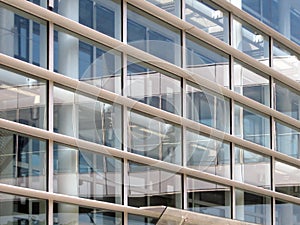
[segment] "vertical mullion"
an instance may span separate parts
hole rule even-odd
[[[48,82],[48,128],[49,132],[53,132],[54,128],[54,82],[50,80]],[[54,24],[50,22],[48,22],[48,36],[47,40],[48,44],[48,53],[47,51],[48,57],[48,70],[50,71],[54,71]],[[48,170],[47,168],[48,174],[48,183],[47,181],[48,189],[47,187],[48,192],[53,193],[53,179],[54,167],[53,162],[54,152],[54,144],[53,140],[48,140]],[[54,224],[53,217],[53,204],[54,206],[53,200],[49,199],[48,202],[48,224]],[[53,7],[53,1],[49,0],[49,7]]]
[[[235,171],[234,173],[235,169],[235,144],[233,143],[231,143],[231,179],[234,180],[235,180]],[[231,194],[231,215],[232,219],[235,219],[236,215],[235,210],[235,189],[233,186],[231,189],[232,193]]]
[[[123,159],[123,204],[124,206],[128,206],[128,195],[129,175],[128,177],[129,164],[127,159]],[[128,136],[127,128],[128,124],[128,111],[126,106],[122,106],[123,112],[123,116],[122,114],[123,121],[122,125],[123,133],[122,139],[123,143],[123,151],[127,152],[128,142],[127,144]],[[123,53],[122,56],[122,65],[122,95],[127,97],[127,54]],[[121,39],[126,45],[127,41],[127,2],[122,0],[122,37]],[[124,211],[123,216],[123,223],[124,225],[128,225],[128,213]]]
[[[274,152],[276,149],[276,133],[275,120],[273,116],[271,116],[271,148]],[[269,84],[270,90],[270,107],[275,110],[275,87],[274,78],[270,76],[270,86]],[[271,155],[271,175],[270,173],[271,179],[271,190],[275,191],[275,184],[274,180],[275,172],[275,157]],[[271,36],[269,39],[269,66],[273,68],[273,39]],[[276,219],[275,211],[276,209],[275,203],[275,199],[273,196],[271,204],[271,217],[272,215],[271,221],[273,225],[275,225]]]

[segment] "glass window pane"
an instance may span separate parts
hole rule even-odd
[[[233,21],[233,33],[232,31],[233,37],[232,36],[233,42],[233,47],[254,58],[266,65],[269,65],[269,43],[268,36],[267,36],[260,31],[255,29],[245,22],[237,19],[236,17]]]
[[[172,14],[177,16],[178,17],[182,16],[181,15],[181,0],[146,0],[157,6]]]
[[[120,0],[78,0],[66,1],[54,0],[54,12],[58,13],[63,16],[73,20],[82,24],[105,34],[109,36],[121,40],[121,7]]]
[[[267,225],[271,225],[271,198],[269,197],[257,195],[256,194],[247,192],[242,190],[236,190],[235,192],[236,202],[235,200],[236,206],[236,217],[235,219],[252,223]]]
[[[131,152],[156,159],[181,165],[181,128],[156,117],[154,118],[131,111],[129,114],[128,137],[128,147]]]
[[[227,43],[229,42],[229,27],[228,12],[221,8],[208,1],[204,0],[185,0],[185,17],[186,21],[194,25],[221,40]]]
[[[46,168],[47,150],[47,146],[46,141],[35,138],[29,137],[21,134],[15,133],[2,129],[0,129],[0,182],[6,184],[29,188],[40,190],[46,190]]]
[[[46,81],[34,78],[28,77],[15,72],[4,68],[0,68],[0,118],[43,129],[47,129],[47,120],[46,116],[47,112],[46,96],[47,88]]]
[[[121,160],[98,153],[95,153],[81,149],[76,149],[58,144],[55,143],[53,165],[54,163],[54,192],[90,199],[94,199],[99,201],[103,201],[120,204],[122,199],[122,164]]]
[[[15,13],[9,9],[4,7],[4,5],[0,4],[0,53],[19,59],[24,61],[41,67],[46,68],[47,64],[47,31],[46,22],[23,13],[20,15]]]
[[[300,205],[295,204],[281,201],[280,200],[276,200],[276,204],[275,206],[276,211],[275,213],[276,217],[276,225],[295,225],[300,223]]]
[[[235,175],[234,179],[238,181],[258,186],[263,188],[270,189],[271,185],[271,168],[270,157],[247,150],[239,147],[235,147],[235,156],[234,175]]]
[[[295,167],[282,162],[276,161],[275,162],[275,175],[274,173],[275,190],[278,192],[294,196],[299,198],[300,196],[299,190],[300,186],[300,168]]]
[[[235,136],[255,143],[266,147],[270,147],[270,118],[266,116],[260,114],[254,110],[248,108],[244,106],[235,104],[235,108],[234,123],[234,128]]]
[[[175,114],[180,115],[181,113],[181,83],[179,78],[173,75],[132,58],[129,59],[127,66],[127,87],[125,87],[128,97],[132,98],[140,102],[156,107]]]
[[[182,204],[181,175],[170,172],[153,167],[136,163],[130,162],[129,165],[129,171],[128,204],[130,206],[138,207],[147,206],[166,206],[178,208],[181,208]]]
[[[99,100],[95,97],[89,97],[79,92],[75,92],[55,86],[54,89],[54,130],[55,132],[85,140],[99,144],[120,149],[122,140],[121,131],[121,107],[118,105],[105,102]]]
[[[229,99],[219,94],[210,91],[198,85],[194,84],[190,82],[187,82],[186,91],[186,106],[187,104],[186,110],[187,118],[203,124],[217,129],[229,133],[230,131],[230,103]]]
[[[188,167],[223,177],[230,178],[230,145],[219,140],[216,140],[209,137],[196,132],[187,130],[186,133],[186,138],[187,160],[186,164]]]
[[[181,66],[181,54],[180,31],[168,24],[163,22],[160,20],[151,16],[140,10],[129,5],[127,13],[128,18],[127,21],[127,42],[131,45],[142,50],[160,58],[176,65]]]
[[[276,150],[284,154],[286,154],[292,157],[299,158],[300,158],[299,139],[299,134],[300,134],[298,130],[289,125],[285,125],[284,123],[277,121],[275,121],[276,137]]]
[[[282,45],[275,41],[273,43],[273,61],[272,65],[274,69],[281,73],[298,82],[300,81],[300,72],[299,74],[300,68],[300,55],[293,52]]]
[[[54,224],[72,224],[93,225],[97,224],[114,225],[122,225],[122,213],[108,210],[104,209],[94,208],[90,208],[81,206],[62,203],[54,203],[53,218]]]
[[[195,76],[203,77],[209,80],[217,83],[225,87],[229,88],[229,56],[222,52],[217,50],[211,46],[210,46],[190,35],[186,35],[186,66],[189,71],[193,72]]]
[[[69,33],[61,28],[55,26],[54,37],[54,71],[62,74],[74,79],[79,80],[116,93],[121,95],[121,54],[116,51],[99,44],[93,42],[82,37],[78,37],[73,34]]]
[[[149,217],[142,216],[138,215],[128,214],[128,225],[156,225],[158,220],[158,219],[153,218]]]
[[[211,215],[216,216],[230,218],[231,216],[231,192],[230,188],[225,186],[197,179],[189,177],[187,179],[188,203],[188,210]]]
[[[299,109],[300,103],[300,93],[297,91],[282,83],[277,80],[275,80],[275,96],[274,103],[276,110],[285,114],[295,119],[299,120],[300,112],[300,107]]]
[[[267,106],[270,106],[270,90],[269,77],[257,70],[251,67],[236,60],[236,62],[234,65],[234,91],[249,98]]]
[[[299,12],[300,10],[300,6],[298,1],[276,0],[244,0],[240,1],[230,0],[230,2],[240,8],[241,8],[264,23],[282,34],[287,38],[293,41],[298,44],[300,44],[300,33],[298,28],[300,21],[300,16]]]
[[[47,8],[47,3],[48,5],[47,0],[26,0],[29,1],[35,4],[42,6],[42,7]]]
[[[47,208],[47,204],[46,200],[43,200],[32,198],[21,196],[5,194],[0,193],[0,218],[1,224],[6,225],[10,224],[17,225],[25,225],[30,224],[47,225],[47,218],[46,214]]]

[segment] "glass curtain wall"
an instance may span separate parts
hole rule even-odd
[[[182,65],[181,64],[181,43],[180,30],[150,15],[128,4],[127,17],[127,43],[139,49],[149,53],[160,58],[178,66]]]
[[[46,80],[36,78],[5,68],[0,68],[0,118],[43,129],[47,129],[47,85]]]
[[[118,52],[100,44],[94,42],[86,38],[77,35],[55,25],[54,38],[54,71],[74,79],[79,80],[116,93],[121,95],[121,72],[122,68],[121,63],[121,54]]]
[[[47,202],[44,200],[15,195],[0,193],[0,223],[4,225],[5,224],[34,224],[47,225],[47,213],[46,215],[47,207]]]
[[[11,8],[1,3],[0,6],[0,53],[10,56],[15,58],[41,67],[46,68],[47,64],[47,31],[46,22],[42,20],[25,13],[16,12]]]
[[[145,2],[133,5],[134,1],[110,0],[32,0],[28,1],[1,1],[0,6],[0,57],[4,59],[0,64],[0,186],[4,189],[0,195],[0,224],[45,224],[53,219],[53,224],[114,224],[155,225],[159,219],[144,215],[133,215],[140,209],[165,209],[171,207],[189,213],[197,213],[265,225],[294,225],[300,222],[298,199],[300,185],[299,164],[299,124],[290,119],[299,120],[299,91],[283,75],[299,82],[299,50],[287,47],[279,40],[274,39],[236,15],[208,0],[148,0],[164,16],[142,6]],[[236,0],[244,10],[294,41],[299,43],[300,6],[293,0]],[[172,25],[178,16],[189,23],[191,29],[200,29],[210,34],[213,41],[207,40],[206,35],[200,31],[193,32],[182,24]],[[280,72],[273,73],[251,60],[246,55]],[[143,60],[151,55],[155,62]],[[107,46],[103,45],[100,37],[105,37]],[[262,111],[262,107],[268,107],[268,114]],[[118,42],[122,48],[112,49]],[[139,52],[140,58],[131,54]],[[39,10],[29,11],[30,6]],[[229,45],[224,47],[219,40]],[[88,32],[78,32],[77,28]],[[156,64],[155,57],[161,62]]]
[[[121,40],[121,0],[76,0],[68,1],[54,0],[54,9],[53,11],[63,16],[73,20],[102,33],[111,37]]]
[[[299,29],[297,29],[298,25],[300,21],[300,16],[299,12],[300,10],[300,6],[298,1],[290,0],[254,0],[256,1],[248,0],[230,0],[233,4],[242,9],[248,13],[264,23],[282,34],[287,38],[293,41],[298,44],[300,44],[300,34]]]

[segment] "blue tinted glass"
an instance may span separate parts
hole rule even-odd
[[[75,79],[100,87],[113,92],[120,93],[121,91],[121,54],[118,52],[105,46],[98,44],[73,34],[67,33],[67,31],[57,27],[54,33],[54,71]]]
[[[41,6],[45,8],[47,8],[47,0],[26,0],[32,2],[33,3]]]
[[[15,43],[16,44],[15,53],[14,57],[28,62],[29,60],[29,20],[20,16],[16,15],[15,14],[15,18],[14,18],[16,30]]]
[[[160,58],[177,65],[180,65],[181,52],[180,41],[180,31],[166,23],[163,22],[153,17],[138,9],[128,5],[127,33],[127,42],[131,45],[142,50],[150,53]]]
[[[116,19],[115,12],[112,10],[108,8],[101,6],[96,5],[96,20],[97,22],[96,26],[96,30],[97,30],[108,35],[112,37],[115,37],[115,29],[113,29],[115,25],[114,24],[116,23]],[[118,19],[117,21],[119,21]]]
[[[45,141],[29,137],[23,135],[0,129],[0,144],[1,142],[0,151],[0,182],[6,184],[24,187],[41,190],[46,190],[46,158],[47,146]]]
[[[275,104],[276,110],[296,119],[300,119],[299,118],[300,93],[297,90],[293,89],[286,85],[276,80],[275,83]]]
[[[54,12],[58,13],[64,16],[107,35],[120,40],[121,38],[121,7],[120,0],[82,0],[76,1],[76,6],[74,1],[62,1],[54,0]],[[67,10],[70,8],[74,9],[73,11]]]
[[[291,34],[291,40],[292,40],[298,44],[300,44],[300,32],[299,28],[300,20],[300,6],[296,7],[298,8],[293,8],[290,13],[291,22],[290,20],[291,26],[290,30]]]
[[[80,23],[86,26],[91,27],[92,27],[93,21],[93,1],[91,0],[79,0],[79,23]]]
[[[277,200],[276,201],[276,213],[275,211],[276,217],[276,225],[280,225],[295,224],[295,225],[300,223],[300,205],[292,203],[285,202]]]
[[[255,143],[266,147],[270,147],[270,118],[264,115],[262,115],[258,113],[251,109],[249,109],[243,106],[235,105],[235,115],[234,119],[235,127],[234,126],[235,135],[246,140],[250,141]]]
[[[232,43],[233,47],[254,58],[267,65],[269,65],[269,37],[266,35],[261,31],[253,27],[245,21],[243,21],[237,18],[234,18],[232,28],[233,32],[232,37]]]
[[[231,0],[232,3],[258,19],[259,20],[271,27],[282,34],[289,39],[299,44],[300,42],[300,32],[298,28],[300,21],[300,6],[297,1],[285,0],[249,0],[235,1]]]
[[[92,77],[92,73],[91,75],[92,70],[89,70],[89,67],[92,65],[93,61],[93,46],[80,41],[79,44],[79,79],[83,79],[85,78]]]
[[[277,121],[276,122],[275,126],[276,130],[276,150],[284,154],[286,154],[292,157],[299,158],[300,158],[300,151],[299,146],[298,148],[300,142],[299,137],[299,132],[296,128],[289,126],[288,126],[281,122]]]
[[[230,129],[230,104],[229,99],[221,95],[212,92],[198,85],[188,82],[186,89],[186,105],[187,107],[186,112],[187,118],[206,125],[212,127],[216,128],[222,131],[229,133]]]
[[[1,6],[0,7],[1,12],[0,16],[0,20],[4,21],[1,26],[1,35],[0,39],[2,44],[0,46],[0,52],[7,55],[45,68],[47,64],[47,30],[44,22],[40,21],[36,18],[32,19],[28,19],[25,13],[20,16],[11,11]]]
[[[234,61],[238,62],[234,64],[234,91],[245,96],[258,102],[265,105],[270,106],[270,90],[269,77],[252,67],[237,60]]]

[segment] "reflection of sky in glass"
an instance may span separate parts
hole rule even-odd
[[[259,0],[255,1],[251,0],[242,0],[241,6],[237,5],[238,4],[231,0],[232,3],[241,8],[248,13],[279,32],[285,36],[289,39],[300,45],[300,31],[298,28],[300,20],[300,1],[296,0]]]

